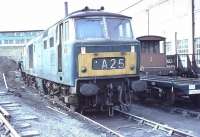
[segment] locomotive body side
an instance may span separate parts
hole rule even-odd
[[[59,34],[59,24],[55,24],[55,25],[51,27],[47,30],[42,33],[38,38],[34,39],[27,44],[25,48],[24,68],[26,68],[24,70],[27,74],[44,79],[52,81],[58,83],[67,84],[66,82],[64,83],[62,78],[64,78],[62,73],[58,71],[58,48],[60,43],[59,42],[60,37]]]

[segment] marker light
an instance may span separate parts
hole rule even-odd
[[[131,46],[131,52],[135,52],[135,46]]]
[[[83,66],[82,68],[81,66],[81,72],[84,73],[87,71],[87,68]]]
[[[86,48],[85,47],[81,47],[81,54],[85,54],[86,52]]]

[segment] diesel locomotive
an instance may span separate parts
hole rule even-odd
[[[45,93],[58,98],[71,108],[75,110],[82,110],[80,111],[96,109],[109,111],[109,115],[112,115],[112,107],[116,105],[125,105],[129,102],[132,91],[138,89],[136,85],[140,84],[139,77],[139,57],[140,55],[139,42],[134,39],[131,24],[131,17],[115,13],[105,12],[103,8],[96,10],[87,8],[87,7],[82,10],[77,11],[70,14],[66,17],[53,25],[43,32],[36,38],[30,41],[25,47],[24,51],[23,70],[22,70],[25,81],[29,85],[35,86],[43,91]]]

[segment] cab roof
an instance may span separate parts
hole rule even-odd
[[[98,10],[94,9],[90,9],[87,7],[84,8],[84,9],[77,11],[74,12],[68,15],[67,18],[79,18],[83,17],[98,16],[106,16],[115,17],[130,18],[131,20],[131,17],[116,13],[106,12],[103,11],[104,9],[102,6],[101,9],[96,9]]]

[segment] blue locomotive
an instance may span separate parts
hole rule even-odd
[[[112,114],[111,110],[114,105],[126,105],[130,99],[131,90],[137,89],[137,85],[139,83],[139,42],[134,39],[131,26],[131,18],[120,14],[106,12],[101,9],[96,10],[87,8],[74,12],[50,27],[38,37],[30,41],[25,47],[24,53],[23,70],[25,80],[28,85],[33,85],[44,90],[44,94],[49,94],[57,97],[67,104],[70,108],[81,110],[87,110],[93,108],[103,110],[108,110],[108,112]]]

